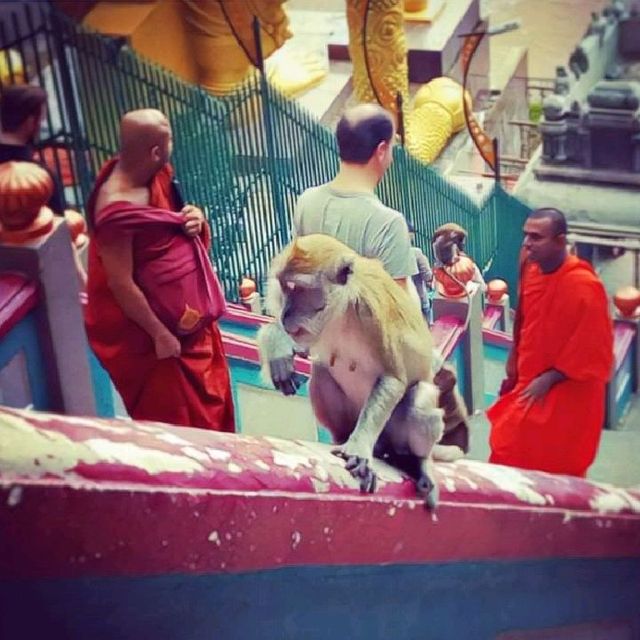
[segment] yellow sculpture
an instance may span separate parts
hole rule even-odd
[[[347,18],[349,30],[349,51],[353,66],[353,79],[355,95],[360,102],[378,102],[384,107],[395,114],[397,110],[397,96],[399,92],[406,101],[408,94],[408,80],[407,47],[404,31],[403,0],[347,0]]]
[[[260,23],[261,31],[262,54],[265,59],[282,45],[291,35],[288,18],[282,7],[285,0],[221,0],[182,0],[183,9],[182,13],[186,31],[198,73],[197,83],[216,95],[223,95],[235,89],[254,71],[258,59],[253,29],[253,17],[257,17]]]
[[[462,99],[462,86],[451,78],[445,77],[440,77],[432,80],[421,88],[417,93],[414,99],[413,110],[405,117],[406,141],[406,146],[409,152],[423,162],[430,163],[437,157],[453,134],[462,130],[465,126],[464,109]],[[465,99],[471,108],[471,102],[470,94],[466,92]]]
[[[22,84],[26,82],[21,55],[16,51],[12,49],[0,50],[0,84]]]

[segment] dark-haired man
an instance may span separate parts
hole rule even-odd
[[[486,413],[491,423],[491,462],[529,469],[584,476],[596,455],[604,418],[606,383],[610,376],[613,359],[613,337],[606,293],[602,284],[589,264],[567,253],[566,242],[567,225],[563,214],[556,209],[542,208],[531,213],[524,226],[523,258],[520,283],[520,298],[515,321],[513,348],[507,364],[507,377],[501,388],[502,395]]]
[[[30,85],[10,85],[3,88],[0,97],[0,163],[11,161],[21,161],[34,162],[34,156],[33,145],[38,135],[41,121],[45,112],[47,100],[47,94],[45,90],[39,87]],[[54,188],[52,195],[47,204],[55,214],[62,215],[65,208],[65,202],[60,184],[56,177],[45,167],[50,174],[53,182]]]
[[[389,274],[403,286],[407,287],[407,279],[418,272],[406,222],[402,214],[384,205],[373,192],[391,163],[395,132],[393,120],[390,114],[379,105],[363,104],[347,110],[338,123],[336,133],[340,159],[340,170],[331,182],[306,190],[298,199],[293,222],[294,235],[322,233],[336,238],[363,256],[379,259]]]

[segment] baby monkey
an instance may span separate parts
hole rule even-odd
[[[335,442],[341,445],[336,453],[346,461],[346,468],[358,479],[363,492],[375,492],[376,477],[370,466],[373,456],[384,459],[407,473],[416,480],[418,490],[430,509],[437,504],[438,492],[433,473],[432,450],[443,434],[442,410],[438,408],[438,390],[433,384],[431,335],[418,307],[377,261],[362,257],[335,239],[324,235],[308,235],[297,239],[272,261],[266,307],[278,322],[262,327],[258,339],[264,368],[268,367],[273,384],[286,394],[295,393],[291,340],[311,353],[312,369],[309,390],[312,406],[317,420],[331,431]]]

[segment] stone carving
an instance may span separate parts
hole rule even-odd
[[[623,174],[640,173],[640,82],[602,80],[595,85],[582,105],[574,100],[568,108],[566,96],[554,94],[547,97],[543,105],[544,118],[540,125],[543,142],[543,162],[551,164],[563,164],[569,167],[614,171]]]
[[[581,46],[577,46],[572,53],[569,59],[569,67],[575,76],[576,80],[589,69],[589,60],[584,50]]]
[[[546,162],[564,162],[567,158],[567,153],[566,149],[568,125],[566,120],[567,110],[567,101],[565,96],[555,93],[547,96],[543,102],[543,119],[540,124],[540,130],[543,142],[543,157]]]
[[[565,66],[561,65],[556,67],[556,76],[554,82],[554,93],[561,95],[568,95],[570,91],[570,87],[571,85],[569,76]]]
[[[591,12],[591,21],[588,27],[585,37],[592,35],[596,35],[599,39],[599,46],[602,46],[604,40],[604,36],[608,22],[606,17],[595,12]]]

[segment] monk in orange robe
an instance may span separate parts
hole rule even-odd
[[[566,253],[567,226],[563,214],[554,208],[533,211],[524,225],[523,261],[521,266],[520,297],[514,329],[514,345],[507,364],[507,377],[501,388],[501,396],[487,412],[491,425],[490,443],[491,451],[490,462],[524,468],[584,477],[595,458],[605,415],[605,388],[613,367],[613,331],[604,287],[588,263]]]
[[[107,235],[94,230],[89,249],[87,303],[85,323],[90,344],[98,358],[108,372],[131,418],[234,432],[234,417],[229,372],[218,327],[214,322],[191,334],[177,338],[156,316],[133,277],[137,257],[154,252],[161,258],[167,245],[161,234],[142,228],[138,231],[124,232],[121,236]],[[119,157],[111,160],[102,168],[87,206],[90,227],[94,225],[99,213],[117,210],[117,204],[151,206],[174,211],[178,210],[176,194],[172,187],[172,172],[168,162],[172,147],[171,128],[165,116],[159,111],[147,109],[126,113],[121,122]],[[190,237],[199,235],[208,248],[210,236],[201,211],[191,204],[181,208],[184,216],[183,232]]]

